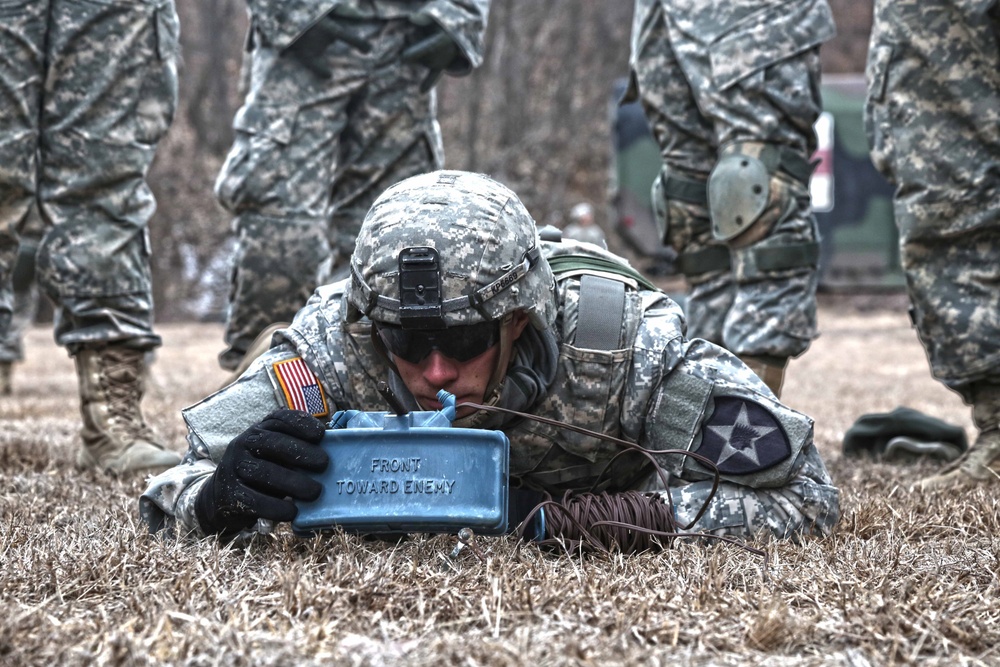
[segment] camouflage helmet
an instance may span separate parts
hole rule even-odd
[[[374,202],[362,225],[351,261],[351,276],[347,297],[352,310],[379,322],[411,328],[435,329],[498,320],[516,310],[524,310],[535,327],[542,330],[555,322],[554,278],[546,260],[542,257],[535,222],[517,196],[508,188],[485,175],[458,171],[440,171],[411,177],[390,187]]]

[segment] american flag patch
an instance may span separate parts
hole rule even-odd
[[[273,364],[273,369],[283,391],[287,406],[292,409],[304,411],[316,417],[321,417],[329,415],[329,411],[323,390],[316,377],[300,357],[293,358]]]

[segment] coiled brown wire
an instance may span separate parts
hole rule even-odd
[[[626,491],[617,493],[567,493],[559,500],[551,499],[541,502],[536,509],[544,509],[546,536],[536,542],[541,546],[564,548],[571,551],[592,550],[606,552],[616,548],[624,553],[634,553],[662,548],[669,540],[660,538],[677,533],[671,506],[658,494]]]
[[[546,494],[546,498],[528,513],[517,534],[522,540],[536,513],[545,509],[545,536],[535,540],[540,546],[560,548],[569,551],[583,551],[635,553],[668,547],[677,538],[707,539],[728,542],[763,558],[766,567],[767,553],[732,537],[686,531],[704,515],[717,491],[720,479],[715,463],[700,454],[684,450],[651,450],[625,440],[555,420],[499,407],[465,402],[456,406],[514,415],[562,428],[617,444],[623,449],[608,461],[589,492],[566,491],[559,501]],[[713,474],[713,486],[702,507],[689,524],[678,527],[669,493],[628,491],[612,493],[594,491],[617,458],[630,453],[641,455],[650,461],[665,490],[669,488],[669,476],[655,458],[655,454],[676,454],[695,459]]]

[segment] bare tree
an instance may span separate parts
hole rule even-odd
[[[190,318],[192,305],[207,288],[205,284],[206,268],[215,264],[230,235],[228,215],[216,204],[212,191],[213,182],[232,139],[232,119],[238,105],[243,47],[248,22],[241,0],[177,0],[182,27],[181,40],[180,103],[173,127],[160,146],[150,180],[158,201],[158,211],[150,225],[153,249],[154,295],[158,320]],[[216,276],[216,290],[224,289],[224,276]]]

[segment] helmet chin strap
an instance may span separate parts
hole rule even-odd
[[[513,347],[513,340],[511,336],[511,323],[513,319],[513,313],[508,313],[503,318],[500,325],[499,353],[493,371],[485,389],[482,404],[491,407],[497,404],[502,394],[503,385],[511,359]],[[480,410],[470,415],[454,420],[453,425],[465,428],[474,428],[492,414],[484,410]]]
[[[488,404],[500,396],[504,380],[510,363],[513,346],[513,341],[511,337],[511,323],[513,319],[513,313],[507,313],[500,322],[500,339],[499,344],[500,348],[496,364],[484,392],[484,403]]]

